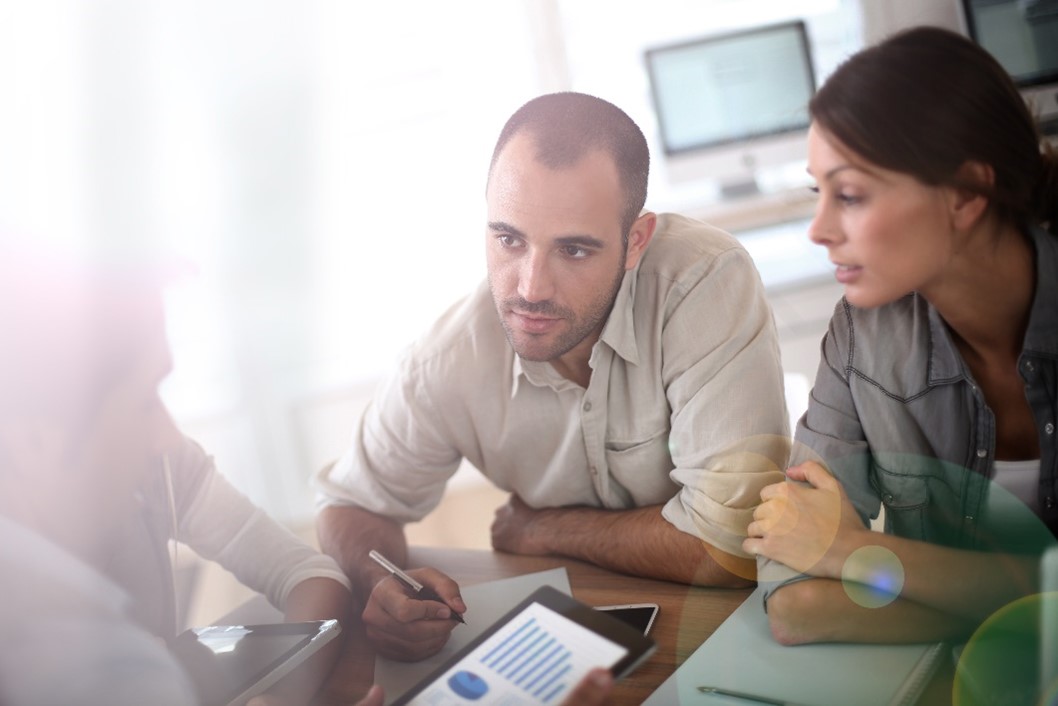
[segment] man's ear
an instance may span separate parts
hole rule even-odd
[[[641,214],[634,222],[629,232],[625,266],[625,270],[631,270],[637,265],[653,236],[657,225],[657,217],[655,213],[647,211]]]
[[[969,230],[979,222],[988,210],[990,199],[983,194],[990,192],[994,184],[994,169],[984,162],[966,161],[955,174],[955,182],[958,186],[953,187],[950,208],[952,223],[958,230]]]

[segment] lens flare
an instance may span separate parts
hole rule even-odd
[[[870,545],[858,549],[851,553],[842,568],[842,582],[845,592],[852,601],[865,608],[880,608],[890,604],[899,596],[904,584],[905,575],[904,568],[900,560],[892,551],[880,546]]]

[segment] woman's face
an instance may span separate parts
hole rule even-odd
[[[819,197],[809,234],[812,241],[827,248],[830,260],[837,266],[836,277],[845,287],[845,297],[857,307],[875,307],[892,302],[913,291],[919,291],[929,298],[929,290],[939,284],[954,254],[955,242],[951,216],[953,192],[950,188],[928,186],[909,175],[880,168],[859,158],[826,133],[813,125],[808,136],[808,171],[816,181]]]

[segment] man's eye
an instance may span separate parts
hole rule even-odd
[[[562,253],[573,259],[581,259],[587,257],[590,253],[587,249],[580,246],[572,245],[562,246]]]
[[[509,234],[498,234],[497,239],[503,247],[509,248],[518,246],[520,241],[516,236]]]

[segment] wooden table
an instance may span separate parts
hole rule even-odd
[[[575,560],[558,557],[531,557],[479,550],[411,548],[409,566],[434,566],[466,586],[482,582],[561,567],[566,567],[574,597],[590,605],[598,605],[653,601],[661,607],[650,634],[659,646],[650,659],[616,685],[610,702],[613,706],[640,705],[749,595],[751,589],[708,589],[623,575]],[[345,648],[332,674],[315,701],[322,706],[351,706],[362,696],[373,681],[374,655],[359,625],[348,627]],[[919,702],[919,706],[950,706],[953,671],[950,660],[946,660]]]
[[[531,557],[479,550],[411,548],[409,566],[433,566],[467,586],[482,582],[561,567],[566,567],[574,597],[590,605],[597,605],[639,602],[656,602],[660,609],[651,632],[659,647],[651,658],[630,675],[616,685],[611,701],[615,706],[641,704],[716,628],[750,593],[749,589],[708,589],[623,575],[575,560],[557,557]],[[362,696],[372,681],[374,657],[359,626],[350,626],[343,654],[317,699],[319,704],[348,706]]]

